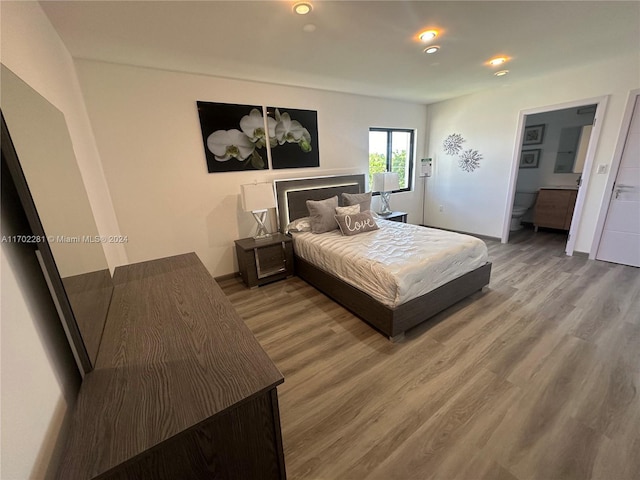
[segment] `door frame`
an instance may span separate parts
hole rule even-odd
[[[509,238],[511,218],[515,194],[515,190],[518,173],[519,160],[522,148],[522,141],[526,120],[526,116],[588,105],[596,104],[596,112],[594,118],[594,127],[588,144],[582,176],[581,185],[578,191],[569,233],[569,238],[564,252],[569,256],[573,255],[578,228],[585,202],[586,194],[603,122],[609,95],[587,98],[568,102],[521,110],[518,117],[517,129],[515,138],[508,191],[507,204],[506,204],[501,243],[507,243]]]
[[[613,191],[619,170],[625,145],[629,130],[631,126],[633,112],[635,107],[637,97],[640,96],[640,89],[634,89],[629,92],[628,98],[617,141],[605,186],[604,193],[604,197],[601,206],[589,255],[589,259],[595,260],[601,241],[605,223],[608,212],[613,195]]]

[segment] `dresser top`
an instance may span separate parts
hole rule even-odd
[[[264,392],[283,382],[283,377],[195,254],[191,253],[117,268],[114,274],[114,291],[104,332],[94,370],[85,377],[77,400],[69,439],[59,473],[59,478],[92,478],[126,461],[171,437],[241,402]]]

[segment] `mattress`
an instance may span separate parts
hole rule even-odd
[[[487,248],[484,242],[471,236],[398,222],[378,219],[380,229],[351,236],[344,236],[337,230],[321,234],[314,234],[310,232],[293,233],[293,242],[296,255],[366,293],[383,304],[392,308],[429,292],[464,274],[484,265],[488,260]]]

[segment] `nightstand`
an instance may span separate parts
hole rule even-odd
[[[264,239],[245,238],[235,241],[238,264],[240,275],[247,287],[255,287],[291,276],[294,272],[292,239],[280,233],[276,233]]]
[[[380,215],[380,218],[387,220],[399,222],[407,223],[407,217],[408,213],[399,211],[395,211],[387,215]]]

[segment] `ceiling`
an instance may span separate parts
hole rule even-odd
[[[133,65],[353,93],[418,102],[427,104],[478,91],[531,79],[559,70],[601,61],[613,56],[640,52],[640,2],[636,1],[469,1],[465,2],[312,0],[313,11],[303,17],[292,12],[293,1],[278,0],[266,1],[42,1],[41,5],[74,58],[90,59]],[[427,27],[435,27],[443,33],[432,43],[442,47],[437,54],[427,55],[416,35]],[[512,60],[497,69],[507,69],[511,72],[503,77],[493,76],[497,68],[486,66],[486,61],[497,55],[506,55]],[[309,23],[316,28],[311,33],[304,30]]]

